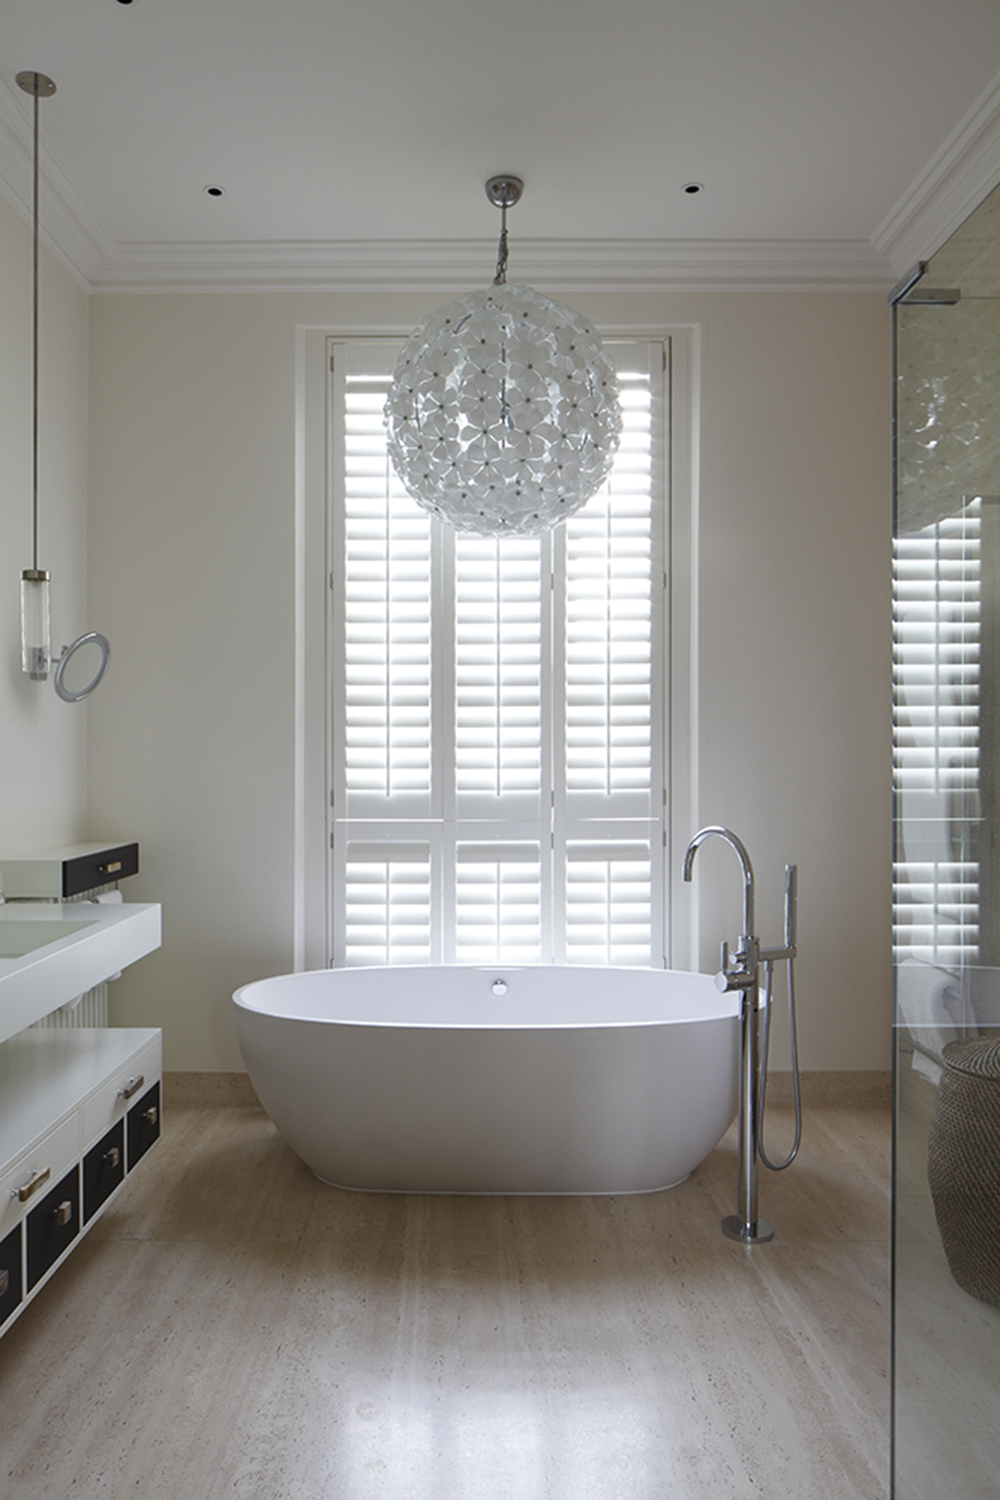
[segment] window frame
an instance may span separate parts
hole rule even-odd
[[[296,970],[326,967],[333,947],[332,917],[339,894],[333,887],[329,856],[332,822],[328,778],[334,738],[328,685],[331,644],[329,629],[332,537],[328,536],[327,501],[335,457],[329,437],[333,392],[331,352],[340,341],[399,342],[411,329],[297,329],[296,388],[296,594],[295,669],[296,687],[295,884],[293,896],[294,962]],[[697,906],[687,889],[678,901],[678,862],[691,832],[697,800],[697,642],[698,389],[700,372],[700,331],[695,325],[602,328],[603,337],[665,343],[670,352],[666,370],[669,468],[663,479],[669,519],[664,539],[665,564],[671,581],[666,608],[668,646],[663,755],[665,815],[664,889],[660,894],[665,954],[672,967],[691,967],[696,950]]]

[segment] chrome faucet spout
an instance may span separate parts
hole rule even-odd
[[[754,876],[751,860],[743,843],[731,830],[719,825],[710,825],[696,833],[690,842],[685,855],[683,869],[683,880],[691,882],[695,855],[699,847],[710,837],[720,837],[733,848],[741,863],[744,883],[744,903],[743,936],[752,936],[754,929]]]

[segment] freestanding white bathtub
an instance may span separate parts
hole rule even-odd
[[[238,1037],[250,1077],[266,1111],[292,1148],[323,1182],[354,1189],[406,1192],[537,1194],[588,1194],[656,1191],[680,1183],[714,1148],[736,1115],[738,1087],[738,997],[718,993],[710,976],[662,970],[503,965],[332,969],[271,978],[244,986],[234,996]]]

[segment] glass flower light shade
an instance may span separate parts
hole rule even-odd
[[[413,500],[457,530],[484,535],[535,535],[553,527],[584,505],[607,478],[618,446],[622,423],[615,369],[595,334],[575,311],[526,287],[503,283],[465,296],[432,315],[410,338],[400,354],[385,409],[389,453],[397,473]]]

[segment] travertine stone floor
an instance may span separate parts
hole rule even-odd
[[[735,1153],[731,1138],[680,1188],[657,1195],[588,1199],[405,1197],[349,1194],[316,1183],[257,1109],[183,1108],[168,1113],[164,1140],[125,1192],[0,1343],[1,1494],[14,1500],[99,1500],[661,1500],[884,1500],[887,1482],[889,1112],[829,1108],[808,1113],[801,1159],[788,1173],[762,1181],[761,1207],[779,1231],[773,1244],[748,1248],[725,1240],[717,1225],[735,1206]],[[790,1112],[775,1110],[774,1134],[787,1134]]]

